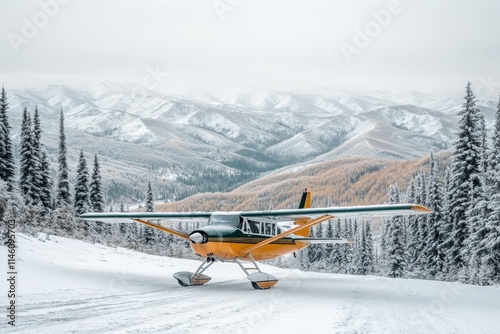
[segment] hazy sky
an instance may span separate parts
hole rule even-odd
[[[500,1],[432,0],[371,1],[338,0],[207,0],[56,0],[22,1],[0,0],[0,78],[6,85],[10,83],[79,78],[97,79],[101,78],[124,79],[152,85],[156,82],[151,72],[155,69],[170,74],[161,76],[162,83],[195,87],[226,88],[245,86],[314,90],[320,88],[355,90],[390,90],[411,89],[423,91],[462,92],[468,79],[484,94],[496,96],[500,93]]]

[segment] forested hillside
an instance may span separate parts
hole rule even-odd
[[[327,206],[410,202],[427,206],[434,211],[431,215],[405,218],[395,217],[383,221],[380,228],[368,221],[331,221],[312,230],[315,236],[340,237],[355,241],[352,245],[314,245],[299,253],[297,258],[276,260],[275,264],[309,270],[363,274],[375,273],[392,277],[406,277],[430,279],[457,280],[475,284],[498,284],[500,277],[500,105],[498,106],[492,133],[488,131],[484,114],[477,106],[469,83],[463,105],[459,113],[458,136],[451,150],[419,159],[403,161],[369,158],[340,158],[323,163],[321,159],[301,163],[275,171],[260,179],[244,185],[229,193],[213,193],[201,194],[180,202],[154,205],[155,182],[150,182],[144,188],[145,210],[190,211],[238,210],[287,208],[297,207],[301,191],[306,187],[314,192],[314,206]],[[93,166],[89,168],[85,152],[81,149],[72,186],[67,158],[64,112],[60,110],[59,123],[58,172],[56,178],[51,178],[45,147],[42,143],[43,133],[37,107],[32,118],[26,107],[23,112],[19,150],[19,163],[14,158],[8,114],[9,105],[3,89],[0,104],[0,155],[1,159],[0,172],[0,213],[2,217],[2,232],[5,239],[7,222],[13,222],[21,232],[36,234],[42,232],[84,239],[89,241],[129,247],[156,254],[183,257],[193,256],[187,242],[134,223],[110,225],[94,222],[84,222],[77,218],[83,212],[105,210],[99,156],[92,152]],[[177,223],[173,228],[187,232],[197,227],[197,223]],[[120,211],[129,211],[123,200],[116,209]]]

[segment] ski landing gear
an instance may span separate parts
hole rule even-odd
[[[234,260],[247,275],[247,277],[251,282],[253,288],[261,290],[268,289],[275,285],[279,281],[274,276],[266,273],[262,272],[253,258],[250,254],[248,256],[252,262],[255,267],[250,268],[244,267],[244,265],[237,259]],[[252,273],[249,271],[256,271]]]
[[[207,269],[215,262],[215,258],[210,258],[210,257],[199,266],[195,273],[185,271],[174,273],[173,276],[177,280],[180,285],[185,287],[187,286],[202,285],[206,283],[211,280],[211,277],[201,274]]]

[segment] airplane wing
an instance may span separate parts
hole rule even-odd
[[[241,215],[248,218],[252,218],[265,217],[277,220],[288,220],[293,219],[299,222],[298,226],[292,228],[270,238],[268,238],[256,244],[241,251],[242,254],[249,254],[253,251],[275,241],[309,227],[330,219],[337,218],[354,218],[368,216],[393,216],[417,214],[425,214],[433,212],[424,206],[413,204],[388,204],[386,205],[363,206],[341,207],[319,208],[288,210],[278,210],[260,211],[242,212]]]
[[[335,218],[355,218],[371,216],[391,216],[406,215],[430,213],[432,211],[423,206],[414,204],[387,204],[383,205],[358,206],[340,207],[313,208],[305,209],[275,210],[253,211],[243,211],[240,213],[243,217],[252,218],[261,218],[266,220],[281,221],[290,221],[300,219],[308,220],[314,218],[324,215],[330,215],[330,219]]]
[[[130,223],[134,222],[142,224],[187,240],[189,240],[189,236],[183,232],[163,226],[158,223],[153,223],[154,220],[162,220],[162,219],[182,221],[189,220],[206,220],[210,218],[211,213],[205,212],[133,212],[131,213],[85,213],[79,217],[85,220],[98,221],[108,223]]]
[[[291,238],[295,241],[304,241],[313,244],[341,244],[352,243],[353,241],[354,240],[350,240],[341,238],[326,238],[306,237],[293,237],[295,238]]]
[[[129,212],[125,213],[103,212],[95,212],[93,213],[86,213],[81,215],[80,218],[85,220],[105,222],[106,223],[131,223],[137,219],[146,220],[163,220],[161,219],[182,221],[189,220],[206,220],[210,218],[211,213],[207,212]]]
[[[392,216],[430,213],[431,211],[423,206],[414,204],[389,204],[383,205],[340,207],[314,208],[282,210],[246,211],[234,211],[243,217],[261,220],[282,221],[296,221],[297,226],[273,237],[269,238],[242,251],[248,253],[267,244],[311,226],[333,218],[353,218],[369,216]],[[172,220],[176,221],[195,220],[206,220],[210,218],[211,212],[131,212],[127,213],[86,213],[79,217],[85,220],[98,221],[110,223],[128,223],[134,221],[177,236],[185,239],[189,239],[187,235],[179,231],[156,224],[150,221],[161,220]]]

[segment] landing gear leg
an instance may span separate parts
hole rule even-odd
[[[207,258],[207,260],[203,262],[198,268],[195,273],[189,272],[188,271],[178,272],[173,275],[177,280],[180,285],[185,287],[188,286],[198,285],[202,285],[206,283],[211,280],[211,277],[201,274],[212,265],[215,261],[215,259]]]
[[[268,289],[276,284],[278,280],[272,275],[262,272],[258,266],[257,263],[250,254],[248,256],[252,262],[254,266],[250,268],[246,267],[242,264],[240,260],[235,259],[235,261],[245,273],[247,277],[251,282],[253,288],[260,290]],[[254,271],[253,274],[249,272]]]

